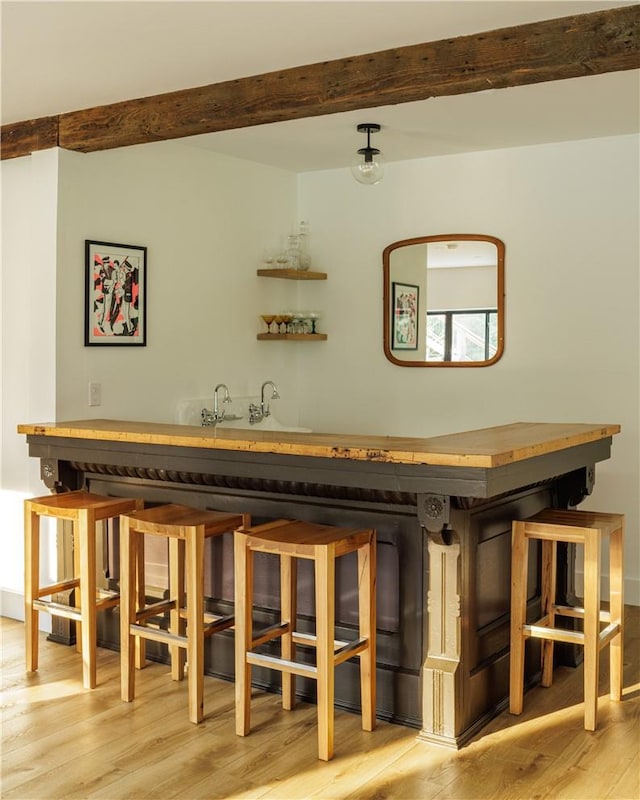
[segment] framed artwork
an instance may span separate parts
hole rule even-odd
[[[393,322],[392,331],[392,349],[401,350],[416,350],[418,346],[418,308],[419,286],[393,282],[392,287],[392,318]]]
[[[147,303],[146,299],[147,247],[85,240],[85,346],[101,345],[118,346],[146,346]]]

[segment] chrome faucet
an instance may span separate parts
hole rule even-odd
[[[281,399],[274,381],[266,381],[261,388],[261,402],[259,407],[255,404],[250,404],[249,409],[249,420],[250,424],[257,424],[270,415],[270,411],[268,402],[265,402],[265,388],[270,387],[272,391],[271,400]]]
[[[221,383],[216,386],[214,392],[214,403],[213,412],[203,407],[201,414],[203,427],[214,426],[218,423],[223,421],[225,417],[225,408],[220,413],[218,395],[219,389],[224,391],[223,403],[230,403],[231,399],[227,385]]]

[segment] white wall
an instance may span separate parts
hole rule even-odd
[[[474,309],[486,309],[495,308],[497,303],[497,270],[495,266],[484,267],[458,267],[447,269],[430,269],[428,275],[428,307],[430,311],[453,309],[457,310]]]
[[[255,339],[261,329],[260,312],[281,309],[294,303],[295,286],[257,277],[263,246],[271,237],[288,234],[296,223],[297,194],[296,179],[292,173],[168,142],[85,155],[65,151],[61,153],[60,188],[60,230],[57,412],[59,420],[99,417],[172,422],[178,400],[212,395],[215,384],[225,381],[233,394],[245,395],[259,392],[261,383],[270,378],[278,384],[289,419],[297,414],[297,374],[290,361],[291,353]],[[148,310],[147,347],[84,347],[84,239],[148,246]],[[98,408],[88,407],[88,381],[102,383],[102,405]]]
[[[327,346],[308,349],[300,392],[300,423],[318,430],[425,436],[516,421],[572,421],[621,423],[623,432],[614,438],[612,459],[597,466],[596,489],[584,506],[627,513],[627,600],[640,604],[639,566],[639,325],[639,137],[637,135],[443,157],[387,165],[384,182],[372,187],[359,185],[343,170],[310,173],[300,176],[300,213],[312,225],[317,258],[330,275],[317,303],[326,310]],[[506,353],[495,366],[477,369],[403,368],[387,362],[382,349],[382,249],[393,241],[416,236],[464,232],[499,236],[506,244]]]
[[[638,137],[631,136],[419,160],[388,165],[383,183],[371,188],[355,183],[347,169],[298,175],[172,143],[161,143],[88,155],[59,153],[58,250],[56,372],[39,372],[35,365],[44,353],[51,368],[51,337],[40,328],[43,310],[30,302],[22,307],[21,328],[38,331],[39,352],[3,366],[3,397],[18,407],[20,371],[26,369],[45,396],[56,389],[56,419],[104,417],[171,421],[180,399],[210,395],[215,382],[225,381],[235,395],[254,394],[265,379],[275,379],[282,395],[277,416],[321,431],[431,435],[521,420],[620,422],[624,432],[613,440],[613,458],[597,467],[596,490],[587,505],[627,513],[630,534],[627,545],[628,601],[640,603],[638,584],[638,313]],[[382,347],[382,249],[394,241],[424,234],[489,233],[506,242],[506,355],[493,367],[475,369],[404,369],[386,361]],[[85,238],[148,246],[149,346],[125,350],[83,346],[84,242]],[[313,267],[330,274],[324,282],[272,281],[255,277],[264,246],[289,232],[297,219],[310,220]],[[256,342],[260,312],[294,306],[322,310],[320,329],[330,334],[325,343]],[[11,441],[11,467],[21,475],[37,468],[3,408],[3,436]],[[52,419],[51,408],[15,409],[16,422]],[[99,409],[87,407],[87,382],[101,381],[103,401]],[[20,180],[7,193],[18,219],[29,213],[20,202]],[[39,220],[48,254],[55,251],[46,220]],[[43,268],[29,256],[23,256],[24,270]],[[33,491],[26,477],[17,480],[21,491]],[[5,306],[8,286],[5,266],[2,282]],[[44,296],[47,315],[56,313]]]
[[[2,557],[0,561],[0,579],[2,614],[21,617],[23,583],[22,504],[25,497],[48,493],[40,480],[38,460],[28,458],[24,437],[17,436],[16,425],[27,420],[54,420],[55,416],[56,361],[55,356],[56,318],[55,289],[56,285],[58,150],[36,152],[32,157],[1,162],[2,198],[2,239],[0,272],[1,326],[0,368],[2,391],[0,442],[0,518],[2,522]],[[55,553],[43,546],[41,575],[51,577],[55,563]],[[44,614],[43,627],[49,622]]]

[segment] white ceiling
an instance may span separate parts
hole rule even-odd
[[[3,124],[262,73],[283,68],[573,14],[633,4],[634,0],[457,0],[434,1],[307,0],[303,2],[188,0],[127,2],[122,0],[47,2],[2,0],[1,112]],[[379,122],[384,128],[373,139],[388,161],[468,151],[623,134],[640,131],[640,70],[631,71],[425,101],[191,137],[188,144],[299,171],[347,166],[365,138],[354,129],[358,122]]]

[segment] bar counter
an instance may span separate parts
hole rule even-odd
[[[596,463],[610,457],[612,437],[621,430],[616,424],[554,423],[518,423],[430,438],[279,432],[110,420],[20,424],[18,432],[27,436],[30,455],[40,459],[42,480],[54,492],[84,487],[100,494],[142,498],[148,503],[173,502],[251,514],[255,522],[282,517],[346,526],[375,527],[378,541],[378,716],[418,728],[422,739],[453,747],[459,747],[505,705],[508,692],[510,533],[512,518],[533,514],[546,506],[576,506],[593,488]],[[233,597],[230,549],[227,543],[210,563],[206,587],[211,609],[229,610]],[[233,679],[233,634],[223,634],[208,641],[207,672]],[[357,667],[347,661],[336,674],[336,702],[347,709],[359,708]],[[268,566],[264,569],[260,615],[274,621],[279,602]],[[299,604],[303,623],[313,630],[311,577],[303,572]],[[348,636],[354,617],[353,598],[337,597],[339,635]],[[559,569],[561,595],[571,603],[573,589],[568,550]],[[105,557],[108,579],[117,583],[117,540],[115,536]],[[117,620],[107,617],[100,635],[104,645],[117,647]],[[276,689],[269,671],[255,670],[256,685]],[[539,583],[536,569],[531,575],[530,605],[539,605]],[[531,681],[539,668],[533,646],[526,673]],[[301,681],[301,695],[313,699],[313,689]],[[569,647],[559,655],[569,664],[575,658]]]

